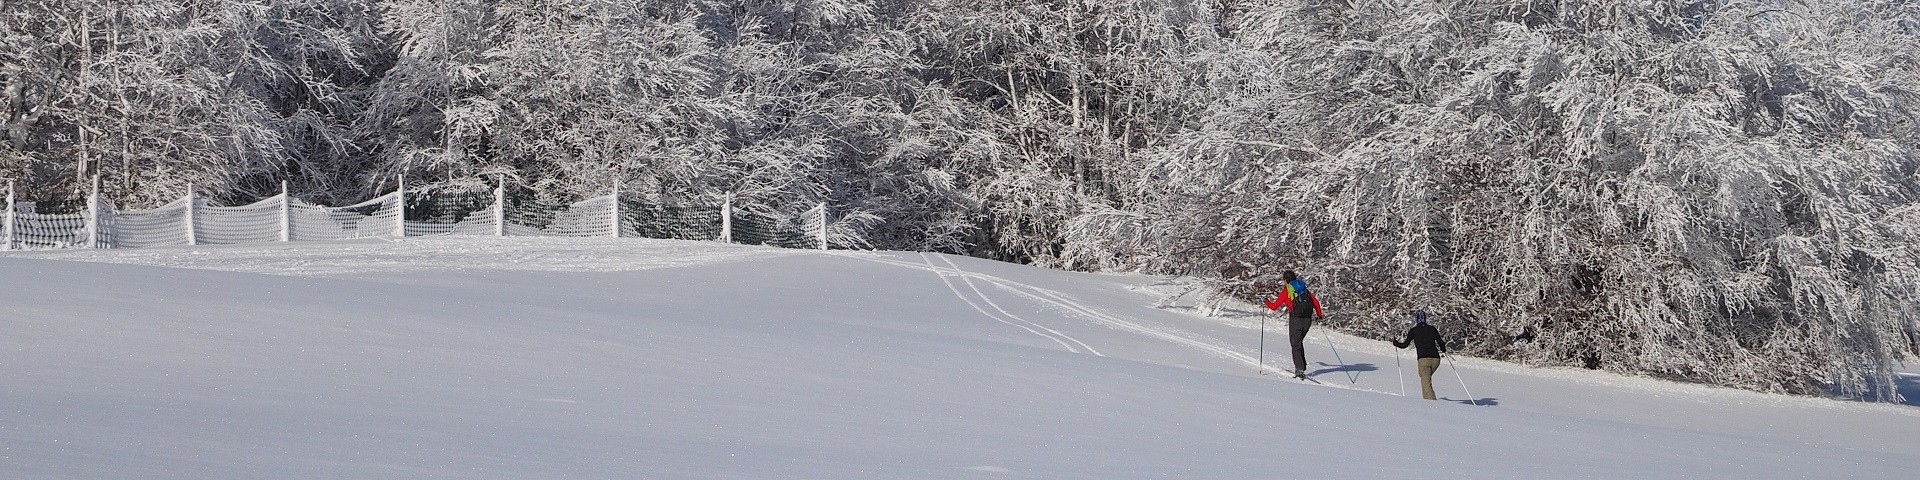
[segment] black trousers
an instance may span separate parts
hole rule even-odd
[[[1290,342],[1292,350],[1292,356],[1296,373],[1304,373],[1307,363],[1304,351],[1304,342],[1311,325],[1311,318],[1290,318]]]

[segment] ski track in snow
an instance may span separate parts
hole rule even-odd
[[[1046,351],[1063,351],[1267,380],[1239,369],[1241,365],[1270,370],[1252,353],[1256,306],[1220,318],[1116,292],[1115,288],[1146,277],[1110,283],[1101,277],[1062,274],[974,259],[927,253],[795,250],[718,243],[612,239],[432,237],[348,242],[238,245],[116,250],[7,252],[6,257],[130,264],[275,275],[416,283],[430,288],[447,273],[501,271],[540,272],[609,272],[695,267],[684,271],[649,273],[634,278],[758,271],[764,268],[804,275],[807,268],[833,268],[835,257],[879,264],[866,272],[907,269],[909,279],[933,272],[948,293],[921,282],[902,287],[931,299],[953,294],[981,315],[1059,344],[1060,349],[948,307],[944,319],[976,336],[980,332]],[[1474,357],[1449,358],[1434,381],[1443,401],[1434,404],[1406,402],[1410,413],[1436,407],[1462,419],[1515,419],[1537,414],[1655,428],[1649,432],[1681,430],[1733,438],[1821,448],[1838,447],[1908,456],[1920,408],[1780,395],[1566,368],[1538,367]],[[1322,326],[1308,339],[1310,349],[1325,343],[1341,366],[1323,363],[1319,382],[1306,382],[1275,374],[1274,380],[1404,397],[1419,390],[1404,350]],[[529,392],[528,401],[548,408],[589,409],[597,399],[579,391]],[[985,459],[946,467],[984,473],[1025,472],[1028,464]],[[1920,376],[1908,369],[1895,380],[1902,394],[1920,397]],[[531,284],[577,282],[562,275],[535,275]],[[1471,402],[1497,408],[1453,410],[1446,404]],[[1382,401],[1353,397],[1342,400],[1398,406],[1400,398]],[[1257,390],[1283,397],[1300,394],[1289,388]],[[1101,368],[1132,368],[1109,361],[1086,361]],[[811,366],[832,370],[840,359],[832,358]],[[1286,363],[1285,340],[1280,340],[1275,359]],[[1448,396],[1452,393],[1490,393],[1489,398]],[[811,256],[803,262],[749,263]],[[1342,372],[1350,383],[1330,382],[1332,372]],[[489,278],[528,278],[523,274],[485,275]],[[1393,382],[1384,381],[1388,364],[1395,367]],[[1099,408],[1061,416],[1098,415]],[[1097,423],[1102,426],[1127,425],[1125,421]],[[1740,412],[1738,416],[1715,416],[1720,412]],[[1735,453],[1725,458],[1753,461]],[[1462,369],[1476,380],[1462,381]],[[1310,394],[1306,398],[1344,398]],[[980,434],[997,438],[1002,432]]]
[[[1076,344],[1097,356],[1105,356],[1090,346],[1070,336],[1012,314],[986,296],[957,265],[953,266],[952,273],[945,272],[933,265],[931,260],[924,252],[921,256],[928,266],[956,296],[981,314],[1002,323],[1020,328],[1034,334],[1051,340],[1074,353],[1081,353],[1081,349],[1073,347]],[[1016,321],[1008,321],[1000,315],[996,315],[987,311],[960,290],[948,279],[952,276],[959,276],[978,297],[1006,317]],[[947,260],[948,265],[954,265],[951,261]]]
[[[522,271],[587,272],[629,271],[685,267],[820,253],[816,251],[740,246],[717,249],[709,245],[654,242],[640,249],[620,248],[616,244],[634,239],[591,238],[434,236],[288,244],[259,244],[91,250],[68,250],[9,252],[23,257],[315,277],[348,277],[419,271],[512,270]],[[957,297],[986,316],[1050,340],[1075,353],[1106,354],[1070,335],[1012,313],[986,295],[974,281],[980,281],[1033,302],[1109,327],[1165,341],[1262,370],[1261,360],[1218,341],[1164,326],[1151,326],[1105,312],[1058,291],[989,274],[964,270],[944,254],[921,254],[925,264],[887,258],[873,252],[830,250],[827,254],[935,273]],[[1328,342],[1346,344],[1325,333],[1315,335]],[[969,287],[963,290],[950,281],[956,276]],[[1372,391],[1351,384],[1325,386]],[[947,266],[939,266],[927,255],[938,256]]]
[[[941,254],[951,268],[888,258],[881,252],[796,250],[738,245],[720,249],[708,244],[637,240],[648,244],[643,248],[631,248],[636,238],[484,237],[435,236],[341,241],[91,250],[7,251],[7,256],[314,277],[350,277],[404,272],[485,270],[613,272],[687,267],[821,253],[939,274],[984,282],[1015,295],[1103,325],[1203,351],[1212,356],[1264,369],[1259,359],[1220,341],[1166,326],[1149,326],[1098,310],[1061,292],[980,272],[965,271]],[[1910,416],[1920,415],[1920,410],[1857,402],[1834,402],[1827,399],[1788,396],[1555,367],[1538,367],[1460,356],[1456,362],[1476,370],[1661,394],[1678,394],[1703,397],[1730,396],[1744,402],[1875,411]],[[1376,341],[1321,329],[1313,335],[1342,351],[1399,359],[1399,351]],[[1075,352],[1077,343],[1096,355],[1106,355],[1079,341],[1033,322],[1020,317],[1030,327],[1003,320],[972,301],[950,282],[949,289],[989,317],[1033,332]],[[1351,385],[1323,384],[1329,387],[1395,394],[1352,383],[1354,372],[1348,372]],[[1920,384],[1920,374],[1903,374],[1907,383]],[[1404,391],[1409,380],[1403,371],[1397,385]],[[1908,387],[1901,392],[1913,396],[1920,387]],[[970,286],[983,300],[987,296],[969,281]]]
[[[834,254],[904,268],[930,271],[941,276],[944,282],[949,275],[960,277],[964,280],[978,279],[1035,302],[1058,309],[1108,327],[1166,341],[1178,345],[1199,350],[1216,357],[1243,363],[1249,366],[1262,367],[1259,359],[1224,345],[1202,339],[1168,328],[1155,328],[1102,311],[1058,291],[993,275],[963,270],[944,255],[934,253],[952,267],[943,268],[933,264],[930,260],[923,264],[881,258],[856,252]],[[1327,387],[1385,393],[1354,385],[1315,383]],[[965,296],[949,282],[948,287],[965,300]],[[979,306],[974,304],[975,309],[992,316]],[[1051,328],[1046,331],[1060,333]],[[1330,342],[1332,337],[1322,336]]]

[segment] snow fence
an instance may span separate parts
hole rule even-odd
[[[391,193],[349,206],[321,206],[287,195],[283,183],[282,194],[243,206],[216,206],[189,190],[185,197],[150,210],[124,210],[101,203],[97,189],[83,200],[17,202],[9,184],[0,250],[91,248],[136,248],[156,246],[340,240],[362,238],[443,235],[621,237],[703,240],[814,249],[828,249],[826,204],[790,216],[733,209],[731,195],[720,206],[666,206],[620,197],[618,191],[569,203],[554,203],[521,196],[509,196],[503,188],[475,191],[408,192],[403,185]]]

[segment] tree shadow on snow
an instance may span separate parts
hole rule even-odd
[[[1467,400],[1455,399],[1443,396],[1440,399],[1464,405],[1473,405],[1487,407],[1499,405],[1499,399],[1490,397],[1471,400]]]
[[[1920,373],[1895,372],[1893,380],[1893,393],[1900,397],[1899,401],[1893,403],[1910,406],[1920,406]],[[1881,391],[1878,380],[1868,377],[1864,385],[1865,389],[1859,393],[1849,394],[1841,392],[1837,384],[1828,393],[1829,398],[1867,402],[1878,402],[1884,400],[1876,395]]]
[[[1895,380],[1896,384],[1895,389],[1902,398],[1901,404],[1912,406],[1920,406],[1920,374],[1898,374]]]

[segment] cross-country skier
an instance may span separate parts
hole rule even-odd
[[[1313,320],[1325,318],[1319,300],[1309,291],[1305,282],[1294,271],[1289,270],[1282,272],[1282,278],[1285,283],[1273,300],[1264,303],[1271,310],[1287,309],[1289,318],[1290,338],[1295,376],[1305,378],[1306,362],[1303,343]]]
[[[1432,377],[1441,364],[1441,354],[1447,351],[1446,345],[1438,330],[1427,322],[1427,312],[1419,310],[1412,312],[1415,322],[1402,341],[1390,342],[1397,348],[1406,348],[1410,343],[1416,347],[1419,374],[1421,381],[1423,398],[1430,400],[1437,400],[1432,381]]]

